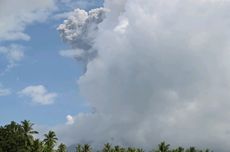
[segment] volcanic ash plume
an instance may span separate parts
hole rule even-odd
[[[74,143],[87,142],[97,146],[109,141],[115,144],[142,146],[144,148],[151,148],[159,142],[164,140],[176,146],[180,145],[184,146],[191,145],[210,148],[219,152],[229,151],[230,133],[230,35],[229,29],[230,25],[230,1],[226,0],[106,0],[104,6],[111,11],[105,15],[105,11],[101,8],[88,13],[82,10],[77,10],[59,29],[64,40],[71,44],[74,49],[82,50],[78,58],[87,60],[87,71],[80,77],[78,84],[82,95],[93,109],[95,113],[83,113],[74,117],[74,124],[57,129],[59,133],[67,143]],[[95,57],[95,49],[98,55]],[[94,60],[89,59],[94,56]]]
[[[65,42],[71,45],[72,49],[70,50],[64,50],[60,52],[61,55],[69,57],[73,57],[86,63],[97,55],[97,51],[92,47],[98,31],[98,24],[102,22],[105,17],[106,10],[103,8],[97,8],[87,12],[84,10],[78,9],[74,10],[74,11],[70,17],[69,16],[67,20],[57,28],[60,33],[60,35]]]

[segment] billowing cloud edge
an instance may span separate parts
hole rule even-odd
[[[57,127],[56,130],[63,140],[70,144],[87,142],[97,146],[109,141],[115,144],[140,146],[149,149],[164,139],[175,146],[180,145],[185,146],[192,145],[200,147],[208,147],[217,151],[226,151],[230,148],[228,144],[229,135],[229,92],[230,88],[229,71],[229,42],[230,34],[228,30],[230,19],[226,15],[230,7],[230,2],[222,0],[206,0],[202,1],[182,0],[165,0],[161,1],[153,0],[123,0],[111,1],[107,0],[104,5],[106,9],[111,10],[98,26],[97,34],[93,39],[92,49],[96,50],[98,55],[87,63],[87,71],[78,81],[81,93],[95,110],[95,113],[85,113],[75,116],[75,123],[70,126]]]

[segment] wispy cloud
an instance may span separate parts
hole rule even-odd
[[[12,68],[17,65],[17,63],[23,59],[24,57],[24,48],[22,46],[14,44],[12,44],[8,46],[3,46],[1,47],[0,45],[0,57],[1,55],[3,56],[7,59],[8,63],[6,63],[6,67],[1,72],[0,70],[0,75],[2,75],[6,72],[10,70]]]
[[[1,0],[0,3],[0,21],[1,19],[0,28],[0,40],[26,40],[26,41],[30,40],[30,36],[25,33],[24,31],[27,25],[29,25],[35,22],[40,22],[45,21],[50,13],[55,7],[55,5],[54,0],[32,0],[34,1],[28,0],[22,0],[18,1],[12,0]]]
[[[0,83],[0,96],[7,96],[11,94],[11,90],[6,88],[4,88]]]
[[[29,86],[25,88],[19,92],[17,93],[21,96],[25,96],[30,97],[33,102],[39,104],[44,105],[48,105],[53,104],[57,96],[57,93],[52,93],[48,92],[46,88],[42,85],[36,85],[34,86]]]
[[[24,56],[23,47],[18,45],[13,44],[9,43],[15,42],[17,40],[29,41],[30,40],[30,36],[25,32],[25,30],[27,26],[37,22],[44,22],[53,11],[55,8],[55,0],[22,0],[18,1],[12,0],[1,0],[0,3],[0,42],[7,42],[10,44],[11,45],[8,45],[0,44],[0,55],[6,56],[9,62],[4,69],[1,69],[0,74],[1,75],[3,75],[13,67],[15,66],[17,62],[21,60]]]
[[[70,50],[63,50],[59,51],[59,55],[64,56],[62,57],[72,58],[76,58],[77,59],[83,56],[84,54],[84,50],[80,49],[72,49]]]
[[[11,44],[12,45],[5,47],[1,47],[0,45],[0,55],[4,55],[6,57],[10,64],[14,64],[19,61],[21,61],[24,56],[24,54],[23,47],[19,45]]]

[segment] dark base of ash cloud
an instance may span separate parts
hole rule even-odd
[[[83,10],[76,10],[73,15],[59,27],[62,38],[74,48],[60,54],[67,56],[74,56],[78,59],[86,60],[87,70],[78,81],[81,93],[95,110],[95,113],[81,113],[74,117],[75,124],[56,128],[63,140],[69,144],[87,142],[97,146],[109,141],[115,144],[141,146],[147,149],[164,140],[176,146],[180,145],[184,146],[191,145],[201,147],[209,147],[220,152],[229,150],[230,128],[230,101],[230,52],[230,34],[228,29],[230,24],[230,18],[228,14],[230,7],[230,2],[222,0],[160,0],[106,0],[104,6],[108,11],[104,11],[104,8],[99,8],[88,13]],[[92,52],[98,54],[92,56]]]

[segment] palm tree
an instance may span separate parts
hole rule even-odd
[[[35,152],[43,152],[43,143],[38,139],[36,139],[33,143],[32,151]]]
[[[128,147],[127,152],[136,152],[136,148],[130,147]]]
[[[111,152],[112,146],[111,147],[110,143],[106,143],[104,146],[103,150],[101,151],[104,152]]]
[[[114,147],[114,151],[116,152],[120,152],[120,145],[119,147],[118,145]]]
[[[58,146],[57,152],[67,152],[66,145],[62,143]]]
[[[172,150],[170,151],[172,152],[184,152],[184,148],[180,147],[177,148]]]
[[[14,134],[21,131],[21,129],[19,125],[14,121],[10,121],[12,122],[8,125],[6,125],[6,129],[11,131],[11,133],[15,133]]]
[[[120,152],[126,152],[126,149],[123,147],[121,147],[120,150]]]
[[[138,147],[137,152],[144,152],[144,150],[140,148],[139,149]]]
[[[76,148],[76,152],[82,152],[82,148],[81,144],[78,144]]]
[[[22,126],[24,131],[27,135],[38,134],[38,132],[33,130],[33,125],[35,125],[28,120],[23,120],[25,121],[21,121]]]
[[[38,134],[38,132],[33,130],[33,125],[35,125],[28,120],[23,120],[25,121],[21,121],[22,126],[24,134],[24,135],[26,139],[25,141],[26,141],[25,145],[27,148],[31,147],[32,144],[33,146],[33,139],[34,141],[33,134]]]
[[[169,149],[170,145],[165,143],[166,142],[162,142],[158,145],[158,149],[157,152],[169,152]]]
[[[84,144],[82,148],[82,152],[91,152],[91,148],[89,144]]]
[[[197,152],[196,148],[195,147],[191,147],[187,150],[185,151],[187,152]]]
[[[45,136],[45,137],[44,141],[43,139],[45,147],[45,152],[53,152],[53,149],[58,139],[56,136],[55,132],[53,131],[49,131],[48,134],[43,135]]]
[[[13,121],[10,124],[6,125],[3,127],[1,127],[0,138],[0,144],[1,150],[5,152],[6,151],[25,151],[27,150],[25,144],[26,143],[25,140],[23,130],[21,126],[17,123]]]
[[[185,151],[187,152],[196,152],[196,148],[194,147],[190,147],[190,148]]]
[[[184,152],[184,148],[180,147],[178,147],[177,150],[177,152]]]

